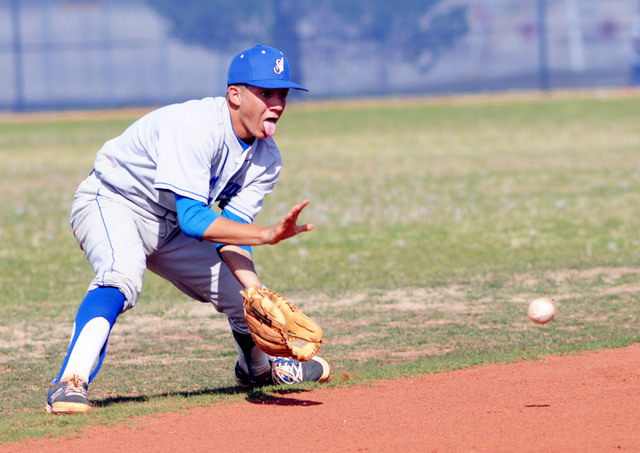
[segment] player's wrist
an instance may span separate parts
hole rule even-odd
[[[274,245],[278,243],[279,241],[277,237],[277,233],[275,225],[271,227],[267,227],[263,230],[262,235],[264,243],[270,245]]]

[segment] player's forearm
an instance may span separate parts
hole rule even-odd
[[[251,254],[247,250],[231,245],[225,245],[220,250],[220,254],[232,273],[244,288],[248,288],[254,286],[262,286],[261,282],[256,272]]]
[[[219,217],[210,224],[203,234],[202,239],[210,242],[227,244],[232,245],[239,245],[256,246],[269,244],[272,233],[272,228],[258,225],[239,223],[223,217]]]

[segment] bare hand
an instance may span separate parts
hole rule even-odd
[[[272,245],[296,235],[302,232],[310,231],[314,228],[314,224],[309,224],[297,225],[297,219],[302,210],[309,204],[309,200],[304,200],[293,207],[283,219],[271,228],[268,243]]]

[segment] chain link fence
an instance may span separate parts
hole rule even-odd
[[[311,89],[310,97],[323,98],[351,96],[418,95],[487,91],[609,87],[621,87],[640,83],[640,0],[442,0],[434,9],[458,5],[464,8],[468,32],[450,49],[417,56],[414,62],[387,58],[375,42],[341,43],[332,55],[316,56],[311,45],[301,44],[304,51],[302,66],[305,85]],[[198,46],[187,45],[171,37],[169,24],[142,0],[0,0],[0,110],[56,109],[154,105],[223,94],[228,62],[239,49],[229,49],[228,54],[215,53]],[[428,69],[415,63],[426,55],[429,59]]]

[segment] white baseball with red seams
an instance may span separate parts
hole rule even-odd
[[[527,314],[530,319],[535,322],[539,324],[545,324],[553,319],[556,311],[555,306],[552,300],[543,296],[542,298],[536,298],[530,302],[527,310]]]

